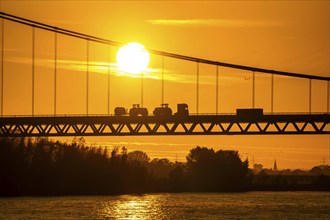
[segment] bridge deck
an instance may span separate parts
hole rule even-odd
[[[0,118],[0,137],[20,137],[43,136],[103,136],[146,135],[245,135],[286,134],[330,134],[330,114],[278,114],[276,115],[250,115],[245,116],[229,115],[205,115],[175,116],[159,117],[153,116],[141,117],[119,116],[46,116],[25,117],[21,116]]]

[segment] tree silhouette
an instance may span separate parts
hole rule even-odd
[[[169,174],[169,183],[170,191],[175,192],[180,192],[185,191],[185,174],[183,165],[179,163],[176,163],[174,169],[173,168]]]
[[[147,164],[148,163],[150,159],[148,155],[144,152],[140,151],[134,151],[129,153],[128,152],[127,157],[128,161],[132,161],[139,162],[145,164]]]
[[[248,161],[242,162],[237,151],[215,151],[211,148],[199,147],[193,148],[188,155],[186,163],[174,163],[165,158],[150,160],[147,154],[141,151],[135,151],[128,153],[126,148],[115,147],[110,151],[103,147],[87,147],[83,138],[74,138],[71,144],[51,141],[46,138],[0,138],[0,196],[49,195],[105,195],[129,193],[164,192],[203,191],[236,191],[244,189],[248,170]],[[326,182],[321,178],[319,182]]]
[[[230,191],[243,190],[245,185],[245,180],[248,170],[248,161],[242,162],[240,158],[237,151],[226,151],[220,150],[216,152],[211,148],[202,147],[198,146],[190,151],[189,155],[187,157],[187,169],[188,181],[190,190],[197,191]]]

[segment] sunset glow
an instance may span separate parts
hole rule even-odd
[[[120,48],[119,49],[116,57],[119,70],[125,72],[132,74],[139,74],[145,71],[149,63],[150,59],[149,53],[145,50],[144,46],[138,43],[134,42],[125,45]]]
[[[330,110],[330,99],[328,93],[329,83],[325,81],[302,79],[256,72],[187,61],[148,52],[153,50],[222,62],[318,76],[329,77],[329,1],[323,1],[163,1],[77,1],[30,1],[0,0],[1,12],[47,24],[52,26],[106,39],[118,43],[110,45],[53,33],[41,29],[29,27],[7,20],[3,20],[3,32],[2,61],[0,66],[3,70],[2,115],[31,115],[32,107],[35,115],[54,115],[55,110],[58,115],[77,115],[88,114],[113,114],[115,108],[121,106],[128,108],[135,103],[140,103],[143,95],[144,106],[150,114],[164,101],[176,113],[177,103],[187,103],[190,113],[211,114],[234,114],[238,108],[251,108],[253,104],[257,108],[262,108],[264,112],[289,113],[301,112],[324,113]],[[280,168],[309,169],[314,165],[329,164],[330,158],[329,137],[325,135],[231,136],[215,136],[180,136],[95,137],[85,137],[87,145],[124,146],[130,151],[140,150],[148,153],[151,158],[169,158],[173,160],[184,161],[189,150],[198,145],[217,149],[238,150],[243,159],[248,158],[252,168],[252,159],[268,168],[272,167],[275,157]],[[63,137],[58,139],[71,142],[72,137]]]
[[[78,0],[72,1],[0,0],[0,219],[104,219],[330,219],[330,0],[258,0],[152,1]]]

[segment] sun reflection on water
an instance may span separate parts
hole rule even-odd
[[[161,202],[159,196],[153,195],[143,195],[139,196],[126,195],[122,196],[119,196],[115,202],[104,203],[103,207],[100,207],[100,210],[98,212],[98,216],[102,218],[130,219],[163,219],[165,215],[162,210],[161,206]]]

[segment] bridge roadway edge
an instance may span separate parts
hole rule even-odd
[[[4,117],[0,117],[0,137],[22,137],[45,136],[125,136],[186,135],[237,135],[294,134],[330,134],[330,129],[328,129],[330,121],[330,114],[285,114],[269,115],[252,116],[222,115],[199,115],[158,117],[154,116],[139,117],[121,116],[46,116],[32,117],[28,116]],[[220,126],[220,130],[213,129]],[[254,131],[250,128],[254,126]],[[309,125],[309,130],[305,129]],[[105,133],[105,128],[109,129]],[[291,126],[290,130],[286,128]],[[162,132],[159,127],[163,128]],[[236,130],[232,128],[236,126]],[[140,128],[144,127],[144,131]],[[181,130],[176,128],[181,127]]]

